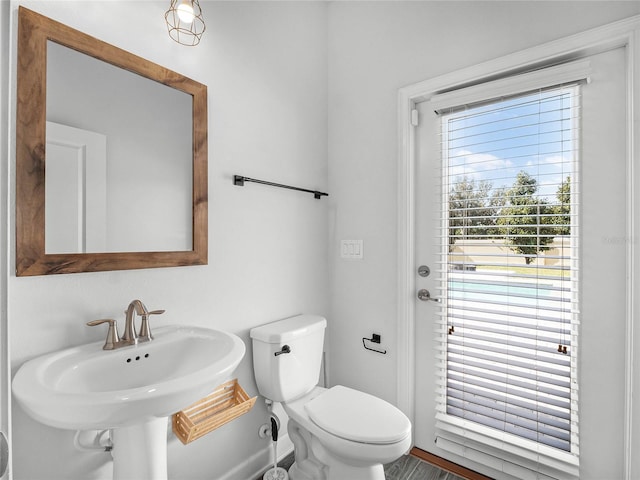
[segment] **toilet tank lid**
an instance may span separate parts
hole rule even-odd
[[[326,319],[318,315],[303,314],[277,321],[251,329],[250,336],[252,339],[274,344],[278,344],[309,335],[322,329],[326,328]]]

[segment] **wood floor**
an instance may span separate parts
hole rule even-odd
[[[389,480],[463,480],[462,477],[455,475],[430,464],[412,455],[405,455],[394,462],[384,466],[386,479]]]
[[[384,466],[386,480],[463,480],[463,478],[448,472],[430,464],[412,455],[405,455],[394,462]],[[281,461],[278,465],[283,468],[288,469],[293,462],[293,452]],[[262,480],[262,477],[260,477],[254,480]]]

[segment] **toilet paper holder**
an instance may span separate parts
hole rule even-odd
[[[379,350],[374,348],[368,347],[366,343],[367,341],[373,343],[380,344],[381,342],[381,335],[373,333],[371,338],[369,338],[363,337],[362,339],[363,345],[366,350],[368,350],[381,354],[387,354],[387,350]]]

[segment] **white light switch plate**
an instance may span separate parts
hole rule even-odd
[[[341,258],[346,259],[363,259],[363,240],[341,240],[341,245],[340,252]]]

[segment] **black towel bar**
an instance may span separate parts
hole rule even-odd
[[[316,190],[312,190],[291,186],[252,178],[238,175],[234,175],[233,181],[234,185],[239,186],[244,186],[244,182],[250,182],[257,183],[265,185],[272,186],[310,193],[312,193],[316,199],[321,199],[322,196],[328,196],[328,193],[321,192]]]

